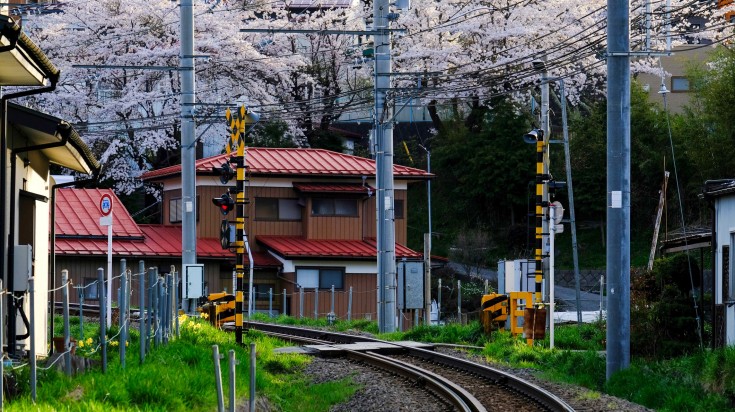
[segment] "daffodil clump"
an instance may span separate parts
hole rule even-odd
[[[200,316],[190,316],[186,314],[180,314],[179,319],[180,331],[182,339],[186,339],[192,342],[204,342],[213,340],[222,340],[222,336],[229,336],[218,334],[218,330],[211,325],[203,314]]]
[[[96,352],[98,348],[94,339],[90,337],[86,338],[88,339],[77,341],[76,343],[77,347],[76,354],[84,356],[90,355]]]

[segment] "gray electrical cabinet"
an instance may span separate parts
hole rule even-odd
[[[399,261],[397,264],[398,279],[397,304],[399,310],[408,309],[424,309],[424,265],[422,261]]]
[[[14,283],[13,288],[15,292],[23,292],[28,290],[30,277],[33,275],[32,259],[33,261],[32,246],[30,245],[15,245],[13,250],[14,252],[13,269]]]
[[[182,279],[182,298],[189,299],[198,299],[204,295],[204,264],[183,264]]]

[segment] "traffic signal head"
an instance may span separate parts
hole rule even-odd
[[[232,168],[229,163],[224,163],[219,167],[213,167],[212,170],[215,173],[220,175],[220,182],[223,184],[227,184],[227,182],[233,178],[235,174],[235,172]]]
[[[230,211],[234,209],[235,202],[229,194],[230,193],[224,193],[221,197],[212,199],[213,203],[218,207],[223,215],[227,215]]]

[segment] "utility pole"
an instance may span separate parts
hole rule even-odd
[[[430,176],[427,180],[427,195],[428,233],[424,240],[425,253],[424,254],[425,266],[424,270],[425,274],[424,279],[425,292],[424,307],[424,325],[431,325],[431,261],[432,239],[432,220],[431,197],[431,180]],[[431,174],[431,154],[430,150],[422,145],[418,145],[426,152],[427,158],[427,174]]]
[[[565,84],[564,79],[559,79],[562,115],[566,173],[567,179],[567,190],[570,214],[570,225],[572,241],[572,245],[573,263],[575,279],[575,291],[578,326],[582,325],[581,303],[580,290],[580,278],[576,229],[576,221],[573,188],[570,154],[566,104]]]
[[[391,87],[391,49],[389,29],[389,0],[375,0],[373,11],[374,28],[377,32],[374,38],[375,103],[374,116],[375,139],[377,143],[376,160],[376,198],[377,234],[378,326],[381,333],[396,331],[396,280],[394,202],[392,106],[389,104],[386,93]]]
[[[608,75],[607,94],[607,254],[606,260],[608,309],[607,314],[607,333],[606,377],[608,381],[614,373],[629,367],[630,361],[630,143],[630,56],[629,1],[608,0],[607,49],[607,71]]]
[[[182,265],[196,264],[196,206],[195,137],[194,110],[195,98],[194,45],[193,0],[181,0],[180,10],[181,50],[180,60],[181,80],[181,97],[180,101],[181,135],[182,195],[183,207],[182,214]],[[183,308],[188,312],[193,311],[193,301],[182,302]]]

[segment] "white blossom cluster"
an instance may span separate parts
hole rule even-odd
[[[194,0],[197,135],[205,144],[224,147],[228,133],[224,118],[224,108],[245,105],[266,120],[285,121],[293,138],[302,144],[308,131],[326,128],[344,114],[367,113],[368,121],[372,104],[372,37],[353,34],[289,34],[288,29],[365,31],[372,28],[372,3],[355,0],[300,0],[298,8],[292,0]],[[57,91],[28,98],[25,103],[72,122],[104,165],[103,177],[114,180],[117,193],[130,193],[140,187],[139,174],[161,165],[167,153],[175,153],[179,143],[180,45],[179,2],[166,0],[64,0],[59,13],[23,16],[25,31],[63,72]],[[550,77],[565,79],[567,98],[573,104],[586,94],[605,93],[606,0],[414,0],[411,9],[400,11],[390,27],[405,30],[392,36],[393,73],[408,72],[394,77],[391,98],[414,96],[422,102],[470,99],[484,103],[494,96],[507,94],[524,99],[539,80],[540,72],[533,68],[533,62],[543,61]],[[675,45],[693,37],[727,40],[721,17],[726,9],[717,9],[714,2],[671,0],[670,10],[662,0],[630,1],[631,49],[638,51],[664,51],[668,29]],[[633,71],[657,71],[656,57],[632,59]],[[689,17],[702,16],[710,20],[704,27],[692,28]],[[243,33],[239,29],[267,29],[271,32]]]

